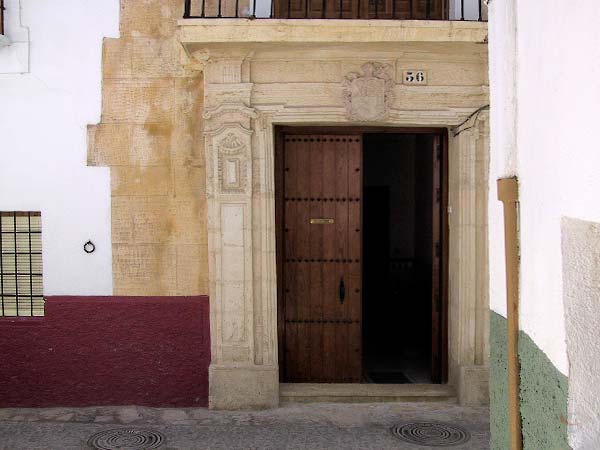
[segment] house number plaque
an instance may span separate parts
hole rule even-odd
[[[423,70],[411,70],[403,72],[403,83],[407,85],[427,85],[427,72]]]
[[[318,224],[323,225],[328,224],[332,224],[334,223],[334,219],[330,218],[314,218],[310,219],[310,224]]]

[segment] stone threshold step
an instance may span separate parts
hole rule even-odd
[[[453,403],[457,402],[456,392],[453,386],[432,384],[359,384],[345,383],[341,384],[329,383],[280,383],[280,403],[305,403],[328,402],[340,403],[395,402],[432,402]]]

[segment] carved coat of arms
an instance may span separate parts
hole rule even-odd
[[[344,93],[344,101],[348,116],[350,120],[371,121],[381,120],[387,116],[393,97],[393,90],[394,82],[390,74],[391,66],[387,64],[372,62],[362,65],[362,74],[357,72],[352,72],[347,75],[343,81]]]

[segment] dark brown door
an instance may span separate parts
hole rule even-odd
[[[432,140],[433,166],[433,187],[432,192],[433,196],[432,201],[433,208],[432,215],[432,284],[431,282],[432,289],[432,351],[431,353],[432,381],[438,383],[442,381],[442,366],[443,342],[442,318],[444,314],[443,309],[442,270],[442,225],[441,214],[442,200],[445,194],[442,190],[441,176],[442,162],[442,141],[441,136],[435,135]]]
[[[279,163],[284,168],[278,180],[280,204],[283,214],[279,219],[282,224],[279,251],[281,272],[280,296],[282,300],[279,323],[284,352],[281,356],[284,368],[284,382],[360,382],[362,367],[361,342],[362,278],[361,255],[362,155],[362,139],[360,135],[319,135],[285,135],[281,137]]]

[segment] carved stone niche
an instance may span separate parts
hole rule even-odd
[[[236,193],[241,194],[245,193],[250,175],[248,172],[249,151],[249,146],[244,135],[240,136],[240,133],[247,135],[251,134],[251,131],[243,129],[234,130],[230,128],[226,128],[224,135],[219,136],[217,147],[218,163],[217,168],[219,184],[221,193]]]
[[[207,191],[209,198],[220,195],[235,194],[242,194],[251,195],[250,187],[251,173],[251,137],[253,133],[251,126],[251,120],[256,117],[255,111],[242,104],[224,104],[219,107],[207,110],[204,114],[206,128],[205,132],[206,146],[206,157],[207,165],[210,170],[207,174]]]
[[[358,121],[377,121],[385,119],[388,115],[394,97],[393,93],[394,81],[390,73],[392,69],[391,65],[377,62],[369,62],[362,65],[362,73],[356,72],[351,72],[345,76],[343,83],[344,91],[344,105],[346,109],[348,119]]]

